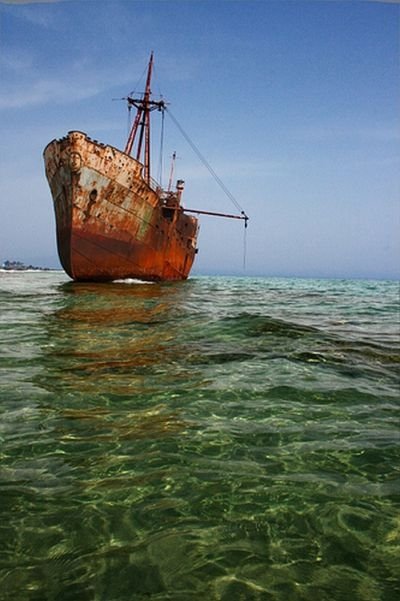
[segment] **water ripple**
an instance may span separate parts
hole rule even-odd
[[[259,278],[197,278],[178,284],[74,284],[58,273],[2,274],[0,278],[0,442],[0,513],[0,598],[12,601],[72,600],[91,601],[173,600],[220,601],[348,601],[394,601],[399,595],[400,535],[399,504],[400,483],[399,396],[400,357],[398,285],[394,282],[265,279]]]

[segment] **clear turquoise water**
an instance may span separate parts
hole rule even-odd
[[[60,273],[0,273],[0,599],[16,601],[241,600],[280,601],[394,601],[400,598],[400,511],[399,288],[396,282],[228,278],[196,278],[178,284],[72,284]]]

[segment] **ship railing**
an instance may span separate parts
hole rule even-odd
[[[162,189],[160,185],[154,178],[150,177],[148,182],[151,189],[156,192],[159,193]]]
[[[165,190],[154,178],[150,177],[148,183],[151,189],[157,193],[161,200],[164,205],[168,205],[170,206],[175,205],[179,205],[179,202],[177,202],[177,193],[173,191]]]

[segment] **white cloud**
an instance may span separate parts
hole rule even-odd
[[[2,72],[2,85],[0,89],[0,110],[9,109],[16,109],[28,106],[44,106],[50,103],[68,104],[93,97],[111,87],[123,86],[124,92],[128,93],[136,79],[137,75],[143,64],[147,64],[147,57],[143,60],[137,60],[134,67],[125,61],[117,63],[99,65],[94,58],[86,57],[81,55],[78,60],[70,61],[66,69],[60,67],[59,72],[49,71],[45,72],[39,58],[35,59],[33,55],[20,52],[0,53],[0,68]],[[181,61],[178,69],[169,68],[168,59],[164,59],[167,64],[167,72],[166,79],[178,80],[188,78],[195,67],[192,61]],[[62,71],[62,75],[57,74]]]
[[[132,81],[132,73],[127,68],[118,70],[114,68],[97,69],[90,63],[83,60],[81,64],[77,64],[69,68],[68,72],[63,71],[62,76],[40,76],[31,69],[26,73],[26,77],[3,83],[0,93],[0,109],[15,109],[28,106],[45,105],[51,103],[66,104],[92,97],[110,87],[110,82],[114,85],[124,84]],[[23,69],[23,63],[17,61],[14,67]]]
[[[0,96],[0,109],[19,108],[29,106],[46,104],[52,102],[54,103],[67,102],[79,100],[96,95],[102,88],[98,85],[87,83],[84,87],[78,83],[62,79],[41,79],[29,85],[24,84],[20,86],[11,86],[11,89],[4,88]]]

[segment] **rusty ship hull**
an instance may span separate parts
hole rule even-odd
[[[50,187],[54,204],[59,258],[64,269],[71,278],[78,281],[107,281],[126,278],[136,278],[149,281],[170,280],[182,280],[187,279],[195,257],[198,228],[198,221],[195,217],[185,214],[179,203],[180,192],[165,194],[153,181],[143,178],[143,165],[128,154],[108,145],[99,143],[81,132],[73,131],[63,138],[49,143],[44,152],[46,174]]]

